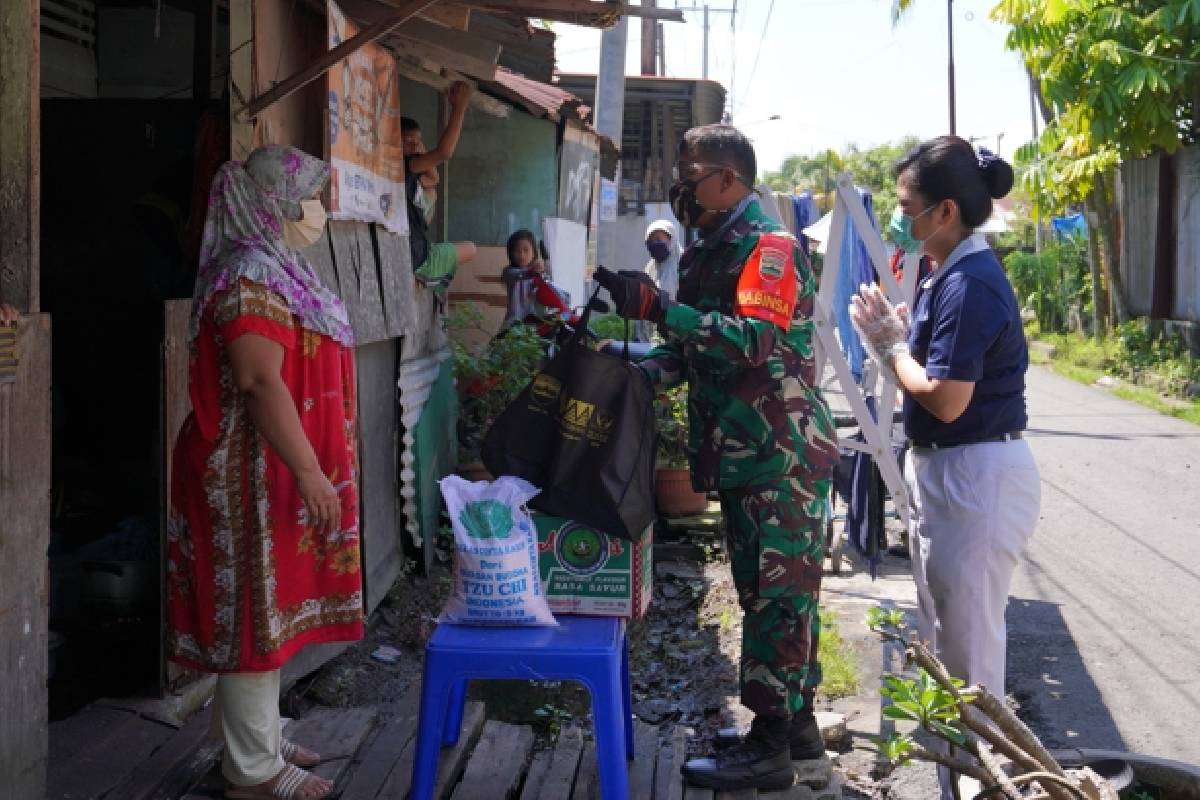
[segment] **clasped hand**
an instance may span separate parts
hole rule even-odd
[[[907,342],[910,326],[908,308],[903,302],[894,308],[878,286],[863,284],[853,298],[849,310],[851,321],[858,333],[870,358],[885,369],[892,370],[894,357],[909,353]]]

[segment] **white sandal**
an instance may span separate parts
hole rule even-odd
[[[273,778],[274,785],[269,788],[265,786],[251,787],[229,787],[225,792],[225,800],[300,800],[300,791],[307,781],[318,779],[318,776],[290,764],[285,764],[284,768]],[[323,800],[333,795],[332,787],[328,792],[314,797],[313,800]]]
[[[320,755],[312,751],[308,751],[316,760],[302,760],[301,755],[301,750],[308,750],[287,739],[283,739],[281,742],[280,754],[284,761],[295,766],[307,768],[314,767],[321,763],[321,759]]]

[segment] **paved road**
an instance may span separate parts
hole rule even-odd
[[[1009,609],[1009,687],[1030,711],[1035,729],[1053,744],[1124,749],[1200,763],[1200,428],[1060,377],[1040,367],[1029,373],[1030,440],[1042,475],[1042,519],[1015,577]]]

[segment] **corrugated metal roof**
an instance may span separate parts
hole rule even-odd
[[[503,98],[519,105],[533,115],[549,119],[557,122],[563,117],[574,118],[587,123],[590,117],[590,109],[575,95],[557,86],[536,81],[502,67],[497,69],[496,81],[483,84]]]

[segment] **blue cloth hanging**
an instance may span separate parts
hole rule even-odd
[[[872,284],[875,280],[874,266],[864,241],[859,235],[852,219],[847,218],[840,256],[840,268],[836,286],[833,312],[836,316],[838,330],[844,355],[857,383],[862,379],[865,356],[864,348],[850,320],[848,311],[852,296],[856,294],[861,284]],[[856,188],[861,198],[869,220],[874,230],[879,230],[873,209],[873,198],[869,191]]]
[[[1052,218],[1051,223],[1052,231],[1056,239],[1061,241],[1074,236],[1079,237],[1086,241],[1088,237],[1088,228],[1085,216],[1079,212],[1067,215]]]
[[[798,195],[793,195],[791,198],[795,222],[796,235],[805,251],[807,253],[810,242],[807,236],[802,233],[804,229],[818,221],[821,215],[811,192],[805,192]]]

